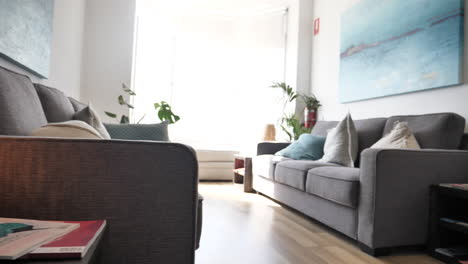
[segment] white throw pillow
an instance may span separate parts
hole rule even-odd
[[[42,127],[37,129],[31,133],[31,136],[46,137],[72,138],[84,138],[99,139],[103,139],[99,132],[85,122],[76,120],[71,120],[73,121],[68,121],[60,123],[51,123]]]
[[[350,114],[348,114],[336,127],[332,129],[328,132],[324,147],[324,156],[319,160],[320,162],[333,163],[348,167],[354,167],[354,163],[357,157],[358,151],[358,138],[355,126]]]
[[[370,148],[393,149],[421,149],[414,135],[409,128],[407,122],[399,122],[397,121],[391,131],[372,146]]]

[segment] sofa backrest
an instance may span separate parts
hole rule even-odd
[[[435,113],[435,114],[400,116],[391,116],[387,121],[382,135],[385,135],[390,132],[396,122],[407,122],[409,127],[414,134],[421,148],[432,149],[458,149],[460,146],[465,127],[465,119],[459,115],[454,113]]]
[[[48,123],[54,123],[67,121],[72,120],[73,116],[76,112],[69,98],[61,91],[57,89],[53,88],[40,84],[34,84],[36,90],[42,105],[42,107],[46,116]]]
[[[358,136],[358,153],[361,153],[364,149],[368,148],[378,141],[382,137],[382,133],[387,120],[386,118],[374,118],[368,119],[356,120],[354,121]],[[327,132],[331,129],[335,127],[338,123],[337,121],[318,121],[310,134],[321,136],[327,136]]]
[[[28,135],[35,129],[47,124],[47,120],[37,93],[29,77],[24,75],[19,74],[2,67],[0,67],[0,135]]]

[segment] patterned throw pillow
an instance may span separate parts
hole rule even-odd
[[[350,114],[348,114],[336,127],[332,129],[328,132],[324,147],[324,157],[319,161],[329,163],[333,163],[348,167],[353,167],[358,153],[358,138],[355,126]]]
[[[408,123],[404,122],[400,122],[396,121],[393,128],[389,133],[374,144],[371,148],[392,149],[420,149],[420,146],[411,130],[408,128]]]

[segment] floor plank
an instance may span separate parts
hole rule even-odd
[[[441,263],[420,252],[398,252],[388,257],[374,258],[360,251],[352,240],[310,219],[281,206],[269,199],[260,195],[243,193],[240,186],[227,183],[200,183],[199,190],[204,197],[204,216],[203,231],[200,249],[196,253],[196,264],[236,264],[240,263],[271,264],[340,264],[344,263],[355,264],[438,264]]]

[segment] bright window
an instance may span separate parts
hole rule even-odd
[[[284,77],[287,12],[285,7],[267,10],[258,10],[254,12],[222,13],[208,9],[201,12],[179,7],[173,8],[164,7],[156,1],[141,1],[139,5],[135,68],[134,73],[134,88],[137,94],[134,100],[135,109],[132,114],[132,119],[137,120],[144,115],[143,123],[159,122],[152,104],[164,100],[171,104],[175,113],[181,116],[181,120],[170,127],[170,136],[172,141],[184,143],[200,149],[224,149],[244,151],[252,150],[261,139],[265,125],[269,123],[276,123],[282,112],[282,107],[279,102],[280,92],[269,87],[272,81],[282,81]]]

